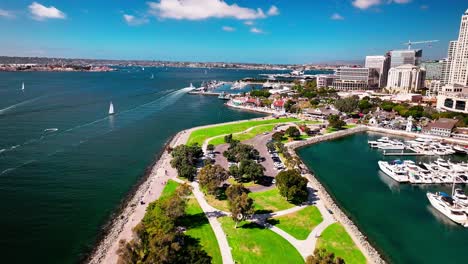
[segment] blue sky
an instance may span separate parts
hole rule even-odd
[[[426,59],[444,58],[449,41],[457,38],[461,16],[468,7],[468,2],[460,0],[247,0],[150,0],[146,1],[134,0],[40,0],[35,1],[13,0],[1,0],[0,5],[0,55],[126,59],[136,59],[281,63],[307,63],[343,60],[363,60],[365,55],[377,55],[391,49],[405,48],[402,43],[409,40],[441,40],[436,44],[414,46],[425,50],[423,54]]]

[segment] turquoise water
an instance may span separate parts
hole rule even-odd
[[[0,73],[0,225],[2,229],[0,240],[0,253],[3,263],[71,263],[79,261],[93,246],[101,227],[105,224],[127,194],[142,176],[169,138],[182,129],[206,124],[258,117],[262,115],[227,108],[217,97],[194,96],[188,95],[181,88],[189,86],[190,82],[197,86],[203,81],[215,79],[228,81],[251,76],[256,76],[261,72],[211,69],[205,74],[203,69],[178,69],[146,68],[144,72],[139,68],[125,68],[118,72],[102,73],[75,72],[71,73],[38,72],[20,73]],[[114,104],[117,114],[109,119],[107,114],[110,100]],[[20,91],[22,81],[25,83],[25,92]],[[155,79],[149,79],[152,72]]]
[[[406,184],[399,184],[380,172],[377,164],[377,160],[390,160],[398,157],[384,157],[380,151],[367,147],[367,140],[382,136],[362,133],[339,139],[310,146],[300,149],[298,153],[308,167],[314,171],[319,179],[338,203],[369,239],[384,255],[392,263],[467,263],[468,253],[466,249],[468,234],[468,229],[454,224],[445,218],[431,207],[425,195],[427,191],[444,190],[450,192],[451,186],[413,186]],[[419,162],[429,158],[416,158],[404,157]],[[467,159],[453,156],[452,160]]]

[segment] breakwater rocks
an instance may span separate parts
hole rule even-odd
[[[309,181],[317,192],[318,195],[328,209],[332,211],[335,219],[343,225],[346,230],[366,257],[368,262],[380,264],[385,262],[379,253],[368,241],[359,229],[345,213],[340,208],[322,185],[315,177],[313,173],[308,169],[306,165],[302,163],[300,166],[303,172],[307,172],[304,175]],[[320,142],[335,139],[357,133],[368,131],[368,128],[364,126],[359,126],[354,128],[311,138],[307,140],[296,142],[292,142],[285,145],[292,156],[298,157],[295,149]]]

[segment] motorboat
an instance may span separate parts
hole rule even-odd
[[[455,202],[463,206],[467,206],[468,208],[468,198],[463,189],[458,188],[454,190],[453,198]]]
[[[465,212],[465,208],[455,203],[453,198],[447,194],[443,192],[435,192],[437,193],[428,192],[426,195],[429,201],[433,207],[450,219],[456,223],[463,225],[467,224],[467,216]]]
[[[401,183],[405,182],[409,182],[408,172],[406,168],[406,166],[403,162],[399,160],[397,160],[390,162],[382,161],[378,161],[378,165],[381,170],[386,174],[396,181]]]

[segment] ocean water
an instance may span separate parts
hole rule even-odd
[[[139,180],[168,140],[178,131],[195,126],[258,117],[262,115],[226,108],[222,100],[212,97],[187,95],[185,89],[191,82],[197,86],[202,82],[213,79],[231,81],[247,77],[256,77],[261,71],[251,71],[211,69],[205,73],[205,69],[161,68],[138,68],[134,67],[108,73],[96,73],[74,72],[69,73],[41,72],[0,73],[0,226],[2,230],[0,238],[0,253],[3,263],[76,263],[92,248],[102,227]],[[110,100],[114,105],[117,114],[111,117],[107,116]],[[20,91],[22,81],[26,90]],[[154,79],[149,78],[154,73]]]
[[[399,157],[383,156],[379,150],[368,148],[367,141],[375,139],[383,135],[361,133],[347,137],[310,146],[299,149],[298,153],[308,167],[314,171],[319,179],[329,192],[369,239],[391,263],[467,263],[468,255],[467,245],[468,237],[468,229],[455,224],[446,218],[432,207],[426,197],[426,191],[441,191],[451,192],[451,186],[424,185],[414,186],[398,183],[379,171],[377,160],[391,160]],[[407,156],[403,159],[409,159],[419,162],[434,160],[435,158]],[[451,161],[467,160],[466,156],[450,156]],[[465,192],[468,190],[465,185]]]

